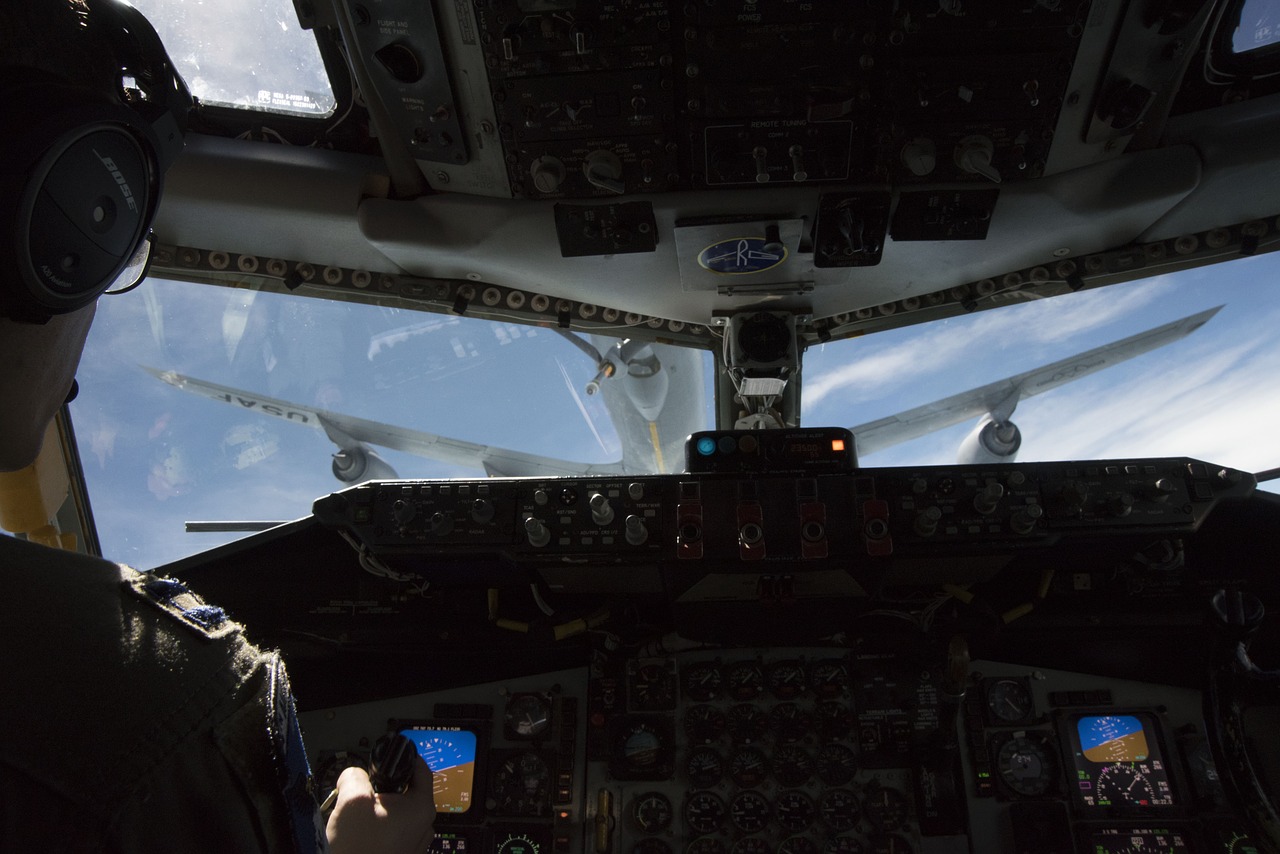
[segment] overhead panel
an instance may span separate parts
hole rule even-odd
[[[1088,13],[1088,4],[1034,2],[941,4],[926,12],[836,0],[693,3],[623,0],[609,4],[483,0],[473,9],[513,197],[584,198],[670,191],[857,182],[996,184],[1042,176]]]

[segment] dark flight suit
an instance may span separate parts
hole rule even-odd
[[[244,640],[239,626],[175,582],[92,558],[59,552],[0,535],[0,828],[0,852],[220,852],[285,852],[307,854],[324,849],[324,840],[283,664],[277,655],[261,651]]]

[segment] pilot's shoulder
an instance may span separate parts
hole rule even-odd
[[[6,667],[0,686],[9,701],[0,705],[0,781],[23,780],[19,791],[42,792],[43,803],[65,805],[81,830],[133,827],[121,850],[161,850],[143,842],[147,810],[171,808],[180,813],[194,786],[221,803],[226,825],[207,839],[173,846],[166,850],[258,850],[245,839],[305,839],[302,851],[316,848],[305,756],[298,737],[287,677],[279,655],[257,649],[220,607],[207,602],[181,582],[91,557],[65,553],[0,535],[0,647],[6,650]]]

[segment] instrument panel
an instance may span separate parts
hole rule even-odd
[[[985,661],[972,663],[961,696],[950,691],[942,665],[923,667],[915,656],[822,646],[775,648],[701,648],[659,655],[604,655],[574,669],[301,714],[322,795],[346,764],[367,762],[368,747],[390,728],[407,734],[435,771],[438,853],[522,854],[908,854],[912,852],[1248,852],[1254,850],[1228,806],[1203,739],[1198,691]]]

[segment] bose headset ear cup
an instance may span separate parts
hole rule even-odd
[[[160,183],[154,155],[144,135],[145,127],[128,107],[83,101],[79,93],[51,93],[46,86],[40,95],[50,108],[30,129],[26,140],[0,146],[11,168],[22,171],[2,182],[13,194],[0,202],[7,210],[0,217],[0,225],[8,234],[12,254],[4,252],[9,268],[0,287],[6,290],[0,309],[15,320],[42,321],[50,315],[78,310],[96,299],[130,261],[153,216]]]
[[[160,195],[162,173],[180,150],[190,96],[153,29],[140,12],[116,0],[89,0],[87,21],[93,44],[108,52],[110,63],[100,64],[91,89],[46,70],[13,67],[0,70],[0,90],[8,127],[22,130],[0,138],[0,315],[33,323],[87,306],[115,282],[148,232]],[[122,98],[121,74],[132,76],[142,96]],[[104,69],[115,68],[116,78],[104,77]]]

